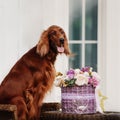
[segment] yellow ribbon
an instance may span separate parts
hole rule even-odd
[[[102,94],[100,90],[99,89],[98,94],[100,98],[100,106],[103,111],[105,111],[104,105],[104,101],[108,98]]]

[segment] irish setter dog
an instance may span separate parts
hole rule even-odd
[[[56,59],[56,56],[61,53],[65,53],[67,56],[70,53],[68,45],[68,41],[65,34],[64,30],[60,27],[55,25],[52,25],[46,30],[42,33],[39,41],[37,45],[31,49],[25,54],[17,62],[13,67],[5,78],[2,82],[0,86],[0,104],[12,104],[17,106],[17,108],[18,120],[39,120],[40,112],[40,108],[42,104],[43,99],[47,91],[52,87],[56,72],[55,73],[54,63]]]

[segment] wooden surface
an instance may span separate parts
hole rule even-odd
[[[44,103],[42,106],[41,112],[42,111],[41,115],[41,119],[39,120],[120,120],[120,112],[106,112],[103,114],[98,113],[94,114],[76,114],[64,113],[60,111],[61,107],[61,104],[59,103]]]
[[[77,114],[63,113],[59,111],[46,111],[48,112],[43,112],[41,115],[41,119],[39,120],[120,120],[120,113],[118,112],[106,112],[103,114],[98,113],[94,114]]]
[[[42,108],[41,112],[42,111],[40,118],[40,120],[120,120],[120,112],[106,112],[103,114],[98,113],[94,114],[76,114],[64,113],[60,111],[60,107],[61,108],[59,103],[46,103],[44,104],[43,104]],[[17,107],[14,105],[10,105],[0,104],[0,120],[17,120]]]
[[[0,104],[0,120],[17,120],[17,107],[15,105],[5,104]]]

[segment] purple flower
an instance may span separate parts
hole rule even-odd
[[[67,71],[67,75],[69,79],[73,79],[75,74],[75,71],[73,69],[69,69],[71,70]]]

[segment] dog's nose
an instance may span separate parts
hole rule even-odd
[[[60,38],[60,43],[63,44],[64,44],[64,38]]]

